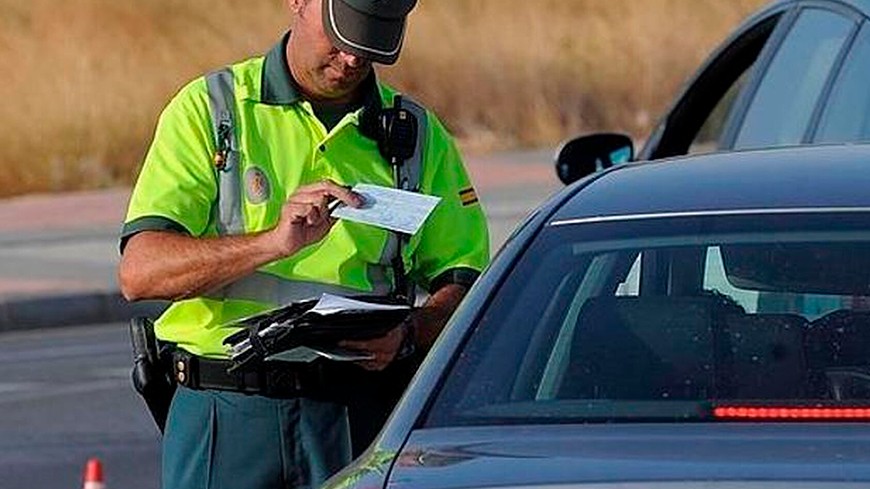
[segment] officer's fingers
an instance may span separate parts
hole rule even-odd
[[[378,339],[362,340],[360,341],[346,340],[339,343],[339,347],[355,350],[357,350],[377,355],[389,351],[389,346],[383,338],[376,338]]]
[[[297,223],[306,222],[309,213],[311,209],[311,205],[309,204],[292,202],[288,202],[285,206],[282,214],[293,223]]]
[[[362,195],[352,191],[349,187],[342,186],[330,180],[326,180],[316,184],[319,191],[352,207],[360,207],[366,202]]]
[[[329,206],[331,202],[339,202],[329,194],[324,192],[307,192],[305,193],[293,196],[287,203],[311,205],[315,207],[322,218],[328,220],[333,223],[334,219],[330,215],[334,207]],[[312,220],[309,224],[313,224]]]
[[[307,191],[295,193],[288,199],[287,204],[309,205],[321,207],[325,207],[330,199],[329,195],[323,192]]]
[[[391,358],[399,350],[404,334],[403,328],[393,328],[382,337],[372,340],[373,346],[375,351],[384,353]]]
[[[358,362],[358,365],[362,366],[365,369],[371,371],[380,371],[386,368],[388,362],[378,359],[374,360],[370,360],[366,361]]]
[[[308,204],[305,213],[306,219],[306,223],[311,226],[318,225],[322,220],[322,212],[320,206],[316,204]]]
[[[365,353],[371,353],[369,346],[369,341],[343,340],[338,343],[338,347],[345,349],[357,351]]]
[[[303,225],[309,227],[314,227],[318,228],[322,227],[329,228],[337,221],[328,216],[325,210],[313,205],[309,204],[290,203],[285,206],[285,211],[282,218],[285,219],[292,225]]]
[[[393,330],[383,337],[370,340],[358,341],[345,340],[339,343],[340,347],[369,353],[373,355],[375,359],[367,360],[369,362],[375,362],[381,365],[381,369],[391,362],[398,352],[401,342],[401,336],[396,336],[396,330]]]
[[[368,361],[364,361],[360,362],[357,362],[357,365],[368,371],[378,371],[377,366],[375,363]]]
[[[354,362],[356,364],[367,370],[382,370],[388,363],[385,359],[383,352],[379,352],[372,349],[371,341],[343,340],[338,343],[338,347],[369,356],[367,359]]]
[[[338,346],[345,349],[358,352],[371,357],[355,362],[359,365],[368,370],[381,370],[386,367],[392,357],[389,353],[379,348],[371,340],[361,341],[344,340],[339,342]]]
[[[338,220],[330,216],[327,209],[319,207],[313,207],[308,216],[307,224],[316,227],[320,227],[331,228]]]

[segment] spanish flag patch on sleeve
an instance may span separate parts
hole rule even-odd
[[[472,186],[468,188],[464,189],[459,192],[460,199],[463,206],[468,206],[474,204],[478,202],[478,198],[476,192]]]

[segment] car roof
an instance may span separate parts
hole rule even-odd
[[[866,15],[870,15],[870,0],[835,0],[835,3],[839,3],[847,5],[852,7],[860,11]],[[768,5],[772,6],[793,3],[795,3],[800,0],[774,0]]]
[[[575,192],[550,218],[550,222],[607,217],[708,211],[821,208],[870,208],[870,145],[848,144],[716,153],[624,165],[593,176],[574,185]]]

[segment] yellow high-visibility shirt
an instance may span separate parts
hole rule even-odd
[[[273,229],[279,219],[282,205],[300,186],[328,179],[351,186],[361,183],[395,187],[392,167],[380,154],[376,142],[360,133],[359,126],[362,110],[371,110],[371,104],[349,113],[328,131],[296,89],[283,55],[287,37],[266,55],[233,65],[235,99],[235,128],[239,142],[244,233]],[[131,199],[122,234],[122,245],[128,237],[145,230],[167,230],[199,237],[218,236],[215,211],[220,179],[214,163],[215,146],[206,81],[201,77],[184,87],[163,110]],[[427,110],[427,130],[419,192],[443,198],[418,233],[405,243],[403,257],[409,280],[425,288],[476,278],[489,261],[489,238],[485,218],[454,141],[437,117]],[[392,284],[390,232],[376,227],[342,220],[336,224],[325,238],[290,257],[267,264],[256,273],[275,282],[306,285],[316,292],[318,284],[361,294],[377,292]],[[197,355],[224,359],[228,354],[222,340],[239,329],[228,325],[234,320],[280,305],[281,295],[256,290],[253,296],[236,295],[230,292],[174,302],[156,323],[157,336]],[[395,90],[376,81],[373,74],[365,85],[371,92],[369,99],[381,106],[391,106]]]

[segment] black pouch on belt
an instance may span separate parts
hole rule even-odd
[[[155,337],[153,323],[149,318],[138,317],[131,320],[130,330],[133,352],[132,382],[135,389],[144,400],[155,422],[162,433],[164,429],[170,405],[176,386],[170,371],[170,359],[166,353],[168,346],[162,349]]]

